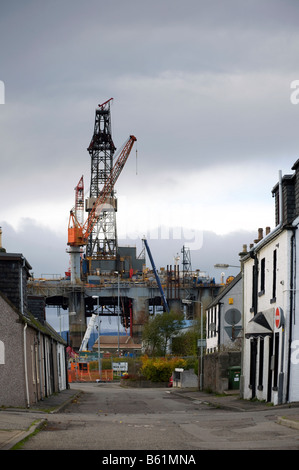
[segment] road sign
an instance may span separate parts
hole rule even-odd
[[[128,363],[126,362],[113,362],[112,365],[112,367],[114,371],[118,371],[127,372],[128,370]]]
[[[200,347],[206,347],[206,339],[198,339],[197,342],[197,346]]]
[[[280,328],[282,324],[283,317],[283,313],[281,308],[279,307],[276,308],[275,317],[275,324],[276,328]]]

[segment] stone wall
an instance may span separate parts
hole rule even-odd
[[[26,407],[25,382],[24,360],[23,337],[23,333],[24,325],[20,322],[18,313],[10,305],[0,294],[0,342],[1,346],[0,369],[0,406],[9,406]]]
[[[28,302],[28,309],[31,314],[43,325],[46,319],[45,304],[45,298],[41,296],[28,296],[27,300]]]
[[[228,376],[229,367],[236,366],[241,366],[241,352],[234,351],[230,352],[216,353],[205,355],[203,359],[204,364],[203,381],[203,388],[210,391],[214,393],[222,393],[229,389],[229,374]]]

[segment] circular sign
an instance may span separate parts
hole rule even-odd
[[[275,317],[275,324],[276,328],[280,328],[282,324],[282,318],[283,316],[282,309],[279,307],[276,308]]]
[[[241,321],[241,315],[240,311],[235,308],[229,308],[231,309],[227,310],[224,317],[227,324],[231,325],[235,325]]]

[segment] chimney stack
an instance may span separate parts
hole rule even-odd
[[[247,244],[243,244],[243,248],[242,252],[239,253],[239,255],[241,258],[246,255],[247,255],[248,251],[247,250]]]
[[[0,227],[0,252],[6,252],[5,248],[2,247],[2,227]]]
[[[258,239],[261,240],[263,239],[263,228],[259,228],[258,231]]]
[[[254,240],[254,243],[257,243],[263,239],[263,228],[259,228],[258,231],[258,238]]]

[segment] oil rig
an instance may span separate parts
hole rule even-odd
[[[155,313],[156,309],[187,309],[186,318],[193,318],[201,302],[205,306],[217,295],[222,287],[208,277],[202,277],[199,272],[193,272],[191,268],[190,253],[188,247],[182,246],[183,262],[183,272],[180,274],[178,264],[168,266],[158,271],[147,240],[143,240],[144,248],[138,257],[135,247],[122,247],[118,245],[116,220],[117,204],[115,185],[137,140],[132,134],[118,151],[114,144],[111,131],[111,98],[96,108],[93,134],[87,150],[90,156],[91,166],[89,196],[85,197],[83,175],[75,188],[75,203],[69,214],[68,235],[67,245],[70,258],[70,268],[61,279],[31,279],[28,283],[28,290],[31,296],[43,298],[46,306],[56,306],[68,311],[69,321],[69,343],[74,350],[80,350],[82,338],[86,330],[87,318],[97,314],[103,316],[116,316],[135,343],[141,341],[142,329],[149,315]],[[146,268],[146,252],[152,268]],[[189,303],[183,307],[182,300],[189,298]]]

